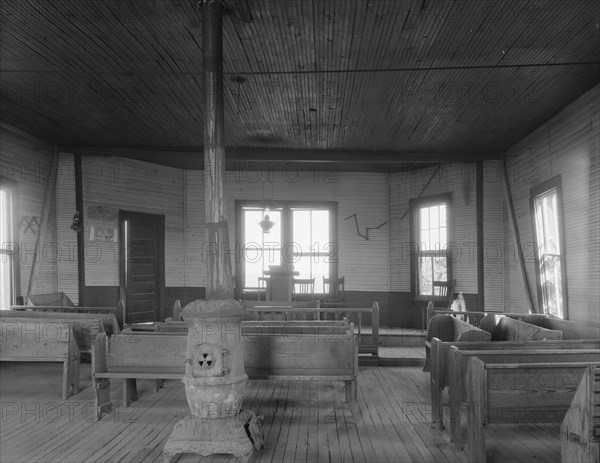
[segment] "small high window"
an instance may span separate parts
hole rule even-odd
[[[531,202],[535,232],[536,246],[536,274],[538,286],[538,296],[540,309],[543,313],[562,318],[566,315],[565,305],[566,281],[564,275],[564,249],[561,219],[560,200],[561,189],[560,178],[557,177],[531,190]]]

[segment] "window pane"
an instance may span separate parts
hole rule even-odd
[[[264,276],[264,271],[269,269],[269,265],[280,265],[280,252],[277,250],[269,250],[261,251],[254,248],[249,248],[245,254],[245,276],[244,287],[258,287],[258,278]]]
[[[437,207],[431,207],[430,210],[430,228],[438,228],[439,226],[439,207],[435,206]]]
[[[440,248],[441,250],[445,250],[447,245],[447,228],[445,227],[441,227],[439,233],[439,238]]]
[[[420,228],[423,229],[428,229],[429,227],[429,209],[427,208],[422,208],[420,214]]]
[[[11,259],[5,254],[0,254],[0,310],[6,310],[10,309],[11,299]]]
[[[5,248],[10,239],[9,230],[9,223],[10,219],[8,209],[8,195],[4,190],[0,190],[0,247]]]
[[[431,249],[429,245],[430,243],[430,235],[429,230],[424,230],[422,231],[421,232],[421,239],[420,241],[421,245],[421,249],[422,251],[426,251]]]
[[[312,269],[312,274],[311,278],[314,277],[315,279],[315,293],[324,293],[323,284],[323,278],[329,278],[329,264],[325,262],[325,257],[320,257],[316,264],[313,260]]]
[[[296,278],[311,278],[311,265],[313,260],[311,256],[304,257],[296,257],[294,260],[294,270],[299,272],[299,275],[296,276]]]
[[[435,281],[447,281],[447,270],[446,257],[435,257],[431,260],[433,260],[433,273]]]
[[[246,262],[246,267],[244,287],[257,287],[259,286],[258,282],[258,278],[263,276],[262,262],[261,261],[253,263]]]
[[[446,206],[446,204],[442,204],[439,206],[440,214],[440,227],[446,227],[447,225]]]
[[[244,213],[244,235],[246,243],[255,243],[258,245],[262,245],[262,230],[258,224],[262,219],[262,211],[256,210],[245,210]]]
[[[431,230],[430,231],[430,240],[429,249],[434,250],[439,250],[440,248],[440,244],[439,229],[433,229]]]
[[[540,276],[541,280],[543,303],[544,307],[548,314],[554,315],[562,318],[562,291],[561,268],[560,256],[543,255],[540,263],[541,269]]]
[[[326,244],[330,242],[329,225],[329,211],[317,210],[312,211],[312,222],[311,226],[312,232],[312,239],[311,244],[313,251],[317,252],[321,251],[322,252]]]
[[[6,310],[10,308],[12,297],[12,267],[13,263],[12,252],[12,235],[11,231],[12,223],[11,210],[9,202],[9,194],[5,191],[0,189],[0,249],[8,252],[0,252],[0,310]]]
[[[427,295],[431,295],[433,286],[432,281],[433,270],[431,257],[420,257],[419,276],[419,294]]]
[[[309,252],[311,244],[311,212],[307,210],[293,210],[293,241],[295,245],[294,248],[296,252]]]

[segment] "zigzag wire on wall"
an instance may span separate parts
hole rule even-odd
[[[384,226],[388,222],[384,222],[376,227],[369,227],[365,228],[365,231],[366,235],[363,235],[360,231],[360,230],[356,213],[353,214],[345,218],[344,220],[347,220],[353,217],[354,217],[355,222],[357,231],[357,234],[366,240],[369,240],[369,231],[379,229]]]

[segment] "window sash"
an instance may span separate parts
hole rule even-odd
[[[433,295],[433,281],[449,281],[451,277],[451,258],[448,247],[450,239],[450,195],[446,194],[440,196],[411,200],[411,207],[413,211],[411,215],[413,222],[411,227],[412,239],[416,246],[413,249],[412,270],[413,280],[412,284],[413,292],[417,297],[427,297]]]
[[[315,278],[315,291],[318,292],[323,285],[322,280],[337,275],[337,261],[333,257],[337,248],[335,219],[337,212],[337,205],[332,202],[325,203],[278,202],[282,209],[276,209],[280,214],[279,220],[271,219],[280,224],[280,238],[278,247],[269,247],[268,250],[279,254],[280,262],[293,264],[300,273],[296,278]],[[246,238],[248,227],[256,226],[251,222],[247,222],[249,215],[245,212],[252,210],[258,212],[262,211],[258,204],[241,201],[236,203],[236,207],[242,212],[237,215],[241,222],[238,231],[242,233],[242,237],[244,249],[248,242]],[[238,281],[242,287],[240,293],[248,290],[252,291],[259,284],[255,272],[251,272],[244,254],[237,268],[239,273]],[[255,244],[250,251],[254,257],[262,249],[260,244]],[[268,270],[268,265],[279,265],[271,263],[265,263],[262,270]],[[255,235],[255,230],[251,228],[249,232]]]
[[[536,272],[539,284],[538,292],[543,313],[549,314],[564,319],[563,276],[563,268],[564,264],[562,254],[561,236],[559,224],[559,216],[558,201],[559,191],[557,187],[553,187],[533,196],[533,208],[535,231],[537,243],[537,265]]]

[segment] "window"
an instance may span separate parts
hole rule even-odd
[[[0,190],[0,310],[6,310],[10,308],[10,305],[15,303],[16,291],[16,278],[15,245],[13,233],[13,228],[14,224],[13,220],[14,216],[13,207],[13,196],[10,189],[3,187]]]
[[[411,201],[412,217],[413,250],[412,261],[412,278],[413,294],[427,296],[433,295],[433,281],[439,281],[444,282],[451,281],[451,261],[448,248],[449,236],[449,227],[450,197],[446,195],[442,197],[428,198]]]
[[[565,308],[566,280],[564,276],[563,234],[560,219],[561,215],[560,206],[560,178],[557,177],[531,190],[531,201],[536,243],[536,274],[538,286],[538,298],[540,309],[543,313],[565,319],[566,312]]]
[[[244,245],[242,250],[244,267],[244,280],[243,284],[244,288],[252,288],[260,286],[258,282],[264,275],[264,271],[269,269],[269,265],[280,265],[281,261],[282,238],[281,231],[281,210],[273,210],[266,214],[263,209],[255,207],[243,208]],[[276,224],[267,232],[263,232],[259,224],[265,217],[265,215],[269,215],[269,219]]]
[[[257,203],[236,201],[237,218],[238,222],[237,231],[241,244],[240,257],[236,263],[237,286],[243,286],[242,292],[251,292],[262,286],[260,280],[270,265],[290,264],[294,266],[294,270],[298,272],[297,278],[315,278],[315,293],[323,292],[323,277],[330,278],[337,274],[337,238],[336,233],[337,207],[336,203],[327,202],[319,203],[279,202],[279,207],[268,211],[269,219],[275,224],[267,233],[258,225],[265,217],[265,210]]]
[[[292,248],[292,259],[294,267],[299,273],[298,278],[315,278],[315,284],[314,289],[315,293],[323,293],[323,278],[329,278],[330,273],[329,268],[330,264],[328,256],[333,246],[330,236],[329,209],[292,209],[292,223],[293,231],[292,240],[294,244]]]

